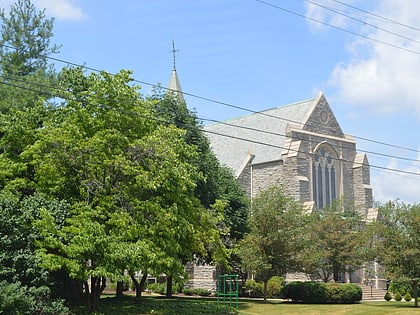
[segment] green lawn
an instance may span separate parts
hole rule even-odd
[[[413,308],[413,302],[365,302],[360,304],[340,305],[322,305],[294,304],[281,301],[269,301],[266,303],[260,300],[239,300],[239,315],[271,315],[286,314],[291,315],[295,314],[314,315],[328,314],[335,315],[353,314],[362,315],[377,315],[390,314],[395,315],[416,314],[420,314],[420,308]],[[139,306],[134,305],[132,297],[127,296],[123,300],[119,300],[109,297],[102,299],[100,309],[94,315],[143,315],[147,314],[162,315],[203,315],[207,314],[212,315],[226,314],[223,308],[217,304],[217,299],[201,298],[179,298],[167,299],[163,297],[147,297],[143,298],[143,303]],[[89,314],[84,306],[74,310],[75,314],[81,315]]]
[[[364,302],[360,304],[330,305],[297,304],[269,301],[265,305],[262,301],[244,301],[239,303],[239,315],[255,315],[259,314],[266,315],[286,314],[291,315],[297,314],[312,315],[328,314],[335,315],[357,315],[377,315],[390,314],[395,315],[416,314],[420,314],[420,308],[414,308],[413,306],[414,302]]]

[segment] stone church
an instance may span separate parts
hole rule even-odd
[[[204,127],[212,148],[221,163],[231,168],[238,180],[252,199],[260,191],[274,185],[283,185],[294,198],[304,204],[308,210],[325,207],[338,198],[354,199],[355,207],[367,221],[374,216],[372,192],[368,159],[365,154],[357,152],[355,139],[343,132],[324,95],[320,93],[316,98],[309,100],[274,108],[210,125]]]
[[[364,153],[357,153],[355,138],[343,132],[324,95],[320,93],[316,98],[270,109],[233,119],[204,126],[203,130],[209,139],[212,149],[221,163],[229,167],[250,198],[255,197],[261,191],[273,185],[283,185],[290,195],[300,202],[310,211],[327,206],[335,199],[342,198],[354,201],[355,209],[368,221],[376,218],[377,212],[372,206],[373,202],[372,191],[370,184],[370,169],[367,157]],[[186,270],[190,276],[187,286],[195,288],[214,288],[217,274],[215,267],[191,263],[186,266]],[[179,100],[184,101],[181,88],[175,67],[173,68],[168,88]],[[363,269],[351,277],[351,282],[362,282],[364,278]]]

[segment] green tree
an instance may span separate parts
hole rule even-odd
[[[38,226],[44,238],[44,243],[40,249],[45,266],[52,270],[64,267],[72,277],[83,281],[89,307],[94,310],[98,305],[100,295],[104,288],[106,277],[118,278],[125,269],[131,274],[137,271],[151,271],[177,275],[184,271],[180,257],[191,257],[193,253],[203,253],[206,244],[211,243],[217,247],[219,234],[214,225],[215,216],[202,208],[194,194],[195,184],[201,175],[190,162],[196,153],[193,147],[184,142],[184,131],[172,126],[160,125],[153,115],[154,104],[141,98],[136,87],[130,85],[131,80],[130,73],[124,70],[114,76],[107,73],[84,75],[81,69],[66,69],[62,72],[60,91],[70,91],[62,96],[65,102],[38,132],[38,141],[22,154],[30,163],[34,170],[34,182],[37,190],[55,198],[68,200],[71,204],[71,212],[63,227],[58,227],[50,213],[44,211]]]
[[[415,306],[418,307],[418,289],[420,278],[420,205],[415,204],[411,205],[396,201],[391,201],[379,207],[378,219],[375,225],[376,237],[375,247],[378,261],[385,266],[385,269],[394,280],[407,280],[411,282],[413,287],[413,293]]]
[[[328,282],[331,278],[336,281],[340,281],[339,277],[341,273],[351,272],[360,268],[364,260],[364,231],[362,227],[362,220],[360,216],[352,210],[344,209],[342,202],[337,201],[334,205],[317,211],[311,214],[309,223],[306,230],[305,245],[304,255],[302,255],[306,273],[317,278],[321,278],[324,282]]]
[[[45,11],[37,11],[30,0],[19,0],[13,5],[7,13],[3,8],[0,12],[1,31],[0,42],[0,72],[2,84],[0,87],[0,111],[7,112],[11,109],[21,109],[34,106],[40,98],[44,98],[40,94],[46,95],[50,97],[50,93],[55,82],[55,72],[52,64],[48,62],[48,56],[59,52],[59,47],[50,43],[53,36],[53,19],[46,19],[45,15]]]
[[[157,118],[167,124],[172,124],[181,129],[185,130],[184,138],[187,143],[194,146],[197,153],[190,161],[199,171],[203,176],[196,181],[195,196],[199,199],[202,206],[210,211],[214,210],[216,203],[219,211],[223,213],[224,219],[216,223],[222,235],[223,242],[228,248],[232,248],[237,241],[243,238],[247,228],[248,201],[243,190],[238,183],[230,170],[220,164],[210,147],[209,141],[202,130],[202,125],[194,112],[188,109],[185,103],[174,97],[169,93],[164,94],[158,90],[152,99],[157,100],[155,107]],[[208,248],[206,257],[197,257],[208,262],[213,262],[217,261],[216,256],[222,257],[220,254],[215,253],[216,247],[213,245]],[[233,259],[236,255],[231,255],[230,263],[232,268],[238,263]],[[167,295],[171,295],[170,281],[168,281]],[[191,260],[191,256],[181,258],[185,263]]]
[[[251,215],[249,219],[249,223],[250,231],[246,235],[244,239],[240,241],[237,248],[237,252],[242,260],[242,265],[247,271],[256,275],[256,278],[264,281],[264,300],[266,300],[267,294],[267,284],[269,279],[273,276],[285,276],[287,272],[296,271],[300,270],[299,261],[298,257],[301,250],[301,237],[303,232],[304,222],[304,218],[302,214],[302,207],[290,197],[286,195],[284,189],[280,187],[273,187],[262,192],[253,200]]]

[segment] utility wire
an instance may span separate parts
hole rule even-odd
[[[240,125],[233,124],[226,121],[221,121],[203,117],[197,116],[198,120],[214,123],[220,124],[228,126],[235,128],[272,135],[286,138],[290,138],[294,140],[302,141],[306,141],[306,140],[293,136],[289,136],[285,134],[273,132],[266,130],[259,129]],[[360,149],[356,149],[352,147],[348,147],[341,145],[338,147],[342,149],[348,150],[348,149],[373,155],[382,156],[384,157],[407,161],[420,163],[420,160],[382,153]],[[9,80],[7,81],[14,80],[23,83],[28,84],[32,84],[42,88],[51,89],[58,89],[50,85],[42,84],[28,81],[21,78],[16,78],[8,77],[0,75],[0,77]],[[278,118],[278,116],[266,114],[267,117]],[[45,93],[47,96],[53,96],[49,93]],[[10,86],[19,87],[16,85],[12,85]],[[257,112],[257,114],[261,114],[261,112]],[[68,92],[63,90],[62,90],[64,92]]]
[[[364,25],[366,25],[376,29],[387,33],[398,37],[406,40],[414,42],[420,44],[420,41],[410,38],[400,34],[383,28],[373,24],[371,24],[367,22],[336,10],[310,0],[303,0],[306,2],[324,9],[335,13],[360,23]]]
[[[224,134],[202,129],[203,132],[207,133],[221,136],[229,138],[248,142],[260,145],[277,148],[307,155],[311,155],[310,153],[294,149],[263,142],[245,138],[229,135]],[[140,115],[140,114],[132,111],[124,110],[112,106],[101,104],[102,107],[105,107],[111,110],[117,111],[125,114],[134,115],[141,117],[145,119],[149,119],[168,124],[172,124],[172,122],[157,118],[158,117]],[[18,85],[2,81],[0,81],[0,85],[1,84],[34,92],[38,92],[43,94],[43,95],[47,94],[53,97],[60,97],[69,100],[79,102],[78,100],[70,98],[65,96],[55,95],[52,93],[41,91],[23,86]],[[400,173],[403,174],[420,176],[420,173],[392,168],[374,165],[368,165],[372,168]],[[331,159],[341,162],[356,164],[361,166],[365,166],[362,162],[351,161],[344,159],[331,157]],[[182,123],[183,126],[187,128],[193,126],[185,123]]]
[[[236,105],[224,102],[201,96],[191,93],[182,91],[182,94],[194,98],[228,107],[244,111],[249,113],[262,115],[265,116],[285,121],[297,124],[302,125],[302,122],[292,120],[277,116],[270,115],[265,113],[265,111],[256,111],[251,109]],[[44,55],[42,57],[58,62],[92,71],[97,73],[104,72],[115,75],[109,72],[84,65],[71,62],[65,60]],[[420,150],[410,148],[388,143],[380,141],[373,140],[368,138],[355,136],[353,135],[354,138],[377,144],[418,153],[420,153]],[[178,92],[178,91],[165,87],[145,81],[133,78],[133,82],[139,83],[145,85],[155,88],[160,88],[172,92]],[[2,46],[11,49],[15,49],[15,47],[8,45],[4,44],[0,44]],[[264,1],[256,0],[257,1],[264,3]]]
[[[342,5],[353,9],[358,11],[372,16],[384,21],[390,22],[406,28],[411,29],[416,31],[420,31],[420,28],[415,27],[407,24],[402,23],[398,21],[382,16],[371,12],[343,2],[338,0],[330,0]]]
[[[230,127],[258,132],[271,135],[278,136],[286,138],[290,138],[294,140],[303,141],[308,141],[306,140],[292,136],[287,136],[289,135],[269,131],[250,127],[240,125],[236,125],[228,122],[220,121],[207,118],[198,117],[200,120],[225,125]],[[407,161],[420,163],[420,160],[411,158],[409,158],[393,155],[371,151],[360,149],[354,149],[350,147],[347,147],[340,145],[339,148],[344,149],[348,149],[368,154],[375,155]]]
[[[375,42],[391,47],[418,55],[420,55],[420,51],[413,50],[405,47],[394,44],[378,39],[359,33],[350,30],[342,27],[331,24],[318,19],[313,18],[297,12],[291,10],[269,2],[261,0],[254,0],[267,6],[280,10],[311,21],[333,28],[334,28],[347,33]]]

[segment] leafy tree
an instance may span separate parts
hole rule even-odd
[[[318,210],[310,215],[310,221],[307,227],[305,241],[306,244],[304,254],[302,257],[306,273],[313,276],[321,278],[324,282],[328,282],[332,278],[336,281],[340,281],[339,277],[340,273],[350,272],[359,269],[364,260],[364,234],[361,217],[352,210],[344,209],[342,202],[338,202],[330,207]]]
[[[136,271],[164,273],[177,275],[184,271],[180,257],[191,257],[192,253],[203,253],[206,244],[210,242],[217,247],[219,234],[215,227],[213,214],[203,209],[194,194],[195,184],[201,175],[190,162],[196,153],[193,147],[184,142],[184,131],[172,126],[162,126],[153,117],[153,102],[143,101],[138,92],[138,88],[130,85],[130,73],[124,70],[114,76],[107,73],[84,75],[81,69],[65,69],[61,76],[60,92],[70,91],[62,96],[65,102],[38,132],[39,140],[22,154],[32,164],[36,189],[55,198],[68,200],[71,204],[71,212],[62,228],[56,225],[51,214],[45,211],[38,225],[45,241],[41,249],[44,265],[51,270],[65,268],[72,277],[83,281],[89,307],[94,310],[98,305],[100,295],[104,288],[106,277],[118,278],[125,269],[131,274]]]
[[[40,94],[49,95],[55,80],[55,74],[53,65],[48,62],[48,56],[59,52],[59,47],[50,43],[53,36],[53,19],[46,19],[45,14],[45,10],[38,12],[30,0],[18,0],[10,9],[7,13],[3,8],[0,12],[1,31],[0,44],[0,73],[2,81],[2,85],[0,88],[0,111],[7,112],[11,109],[22,109],[28,107],[32,107],[41,98]]]
[[[39,209],[44,208],[48,209],[57,218],[63,218],[67,209],[64,202],[50,201],[38,195],[26,197],[20,200],[15,197],[9,196],[5,194],[0,194],[0,214],[2,218],[0,225],[0,264],[2,267],[0,271],[0,280],[4,280],[10,283],[19,283],[25,286],[32,287],[39,287],[45,285],[50,285],[52,280],[46,270],[42,268],[39,259],[35,254],[35,246],[38,239],[39,235],[32,225],[34,220],[39,219]]]
[[[195,113],[187,108],[185,102],[181,101],[169,93],[163,94],[159,91],[152,97],[157,101],[155,106],[157,118],[166,123],[172,124],[179,128],[185,130],[185,141],[189,144],[194,146],[197,153],[190,161],[200,172],[203,176],[196,181],[195,195],[200,201],[201,205],[210,211],[217,204],[218,211],[223,213],[223,220],[217,223],[223,238],[224,245],[232,248],[236,241],[242,239],[247,229],[248,201],[243,190],[238,183],[230,170],[220,164],[210,147],[209,141],[202,130],[202,126]],[[221,255],[215,252],[216,248],[213,246],[207,249],[209,255],[198,258],[210,261],[217,261],[216,257]],[[185,263],[191,260],[192,256],[180,257]],[[172,290],[168,287],[166,295],[170,295]],[[231,265],[235,265],[235,261],[230,260]]]
[[[411,205],[396,201],[391,201],[379,207],[378,219],[375,225],[376,237],[375,247],[378,261],[385,266],[385,269],[394,280],[408,280],[412,283],[415,306],[418,307],[418,288],[420,277],[420,205]]]
[[[304,219],[302,215],[302,207],[295,202],[292,198],[287,196],[283,188],[279,187],[273,187],[262,192],[253,200],[251,215],[249,219],[250,232],[246,234],[245,238],[239,242],[237,249],[238,254],[242,259],[242,265],[247,271],[255,274],[257,279],[264,281],[264,300],[266,300],[267,294],[267,282],[273,276],[285,276],[287,272],[300,270],[298,257],[301,250],[301,238]]]

